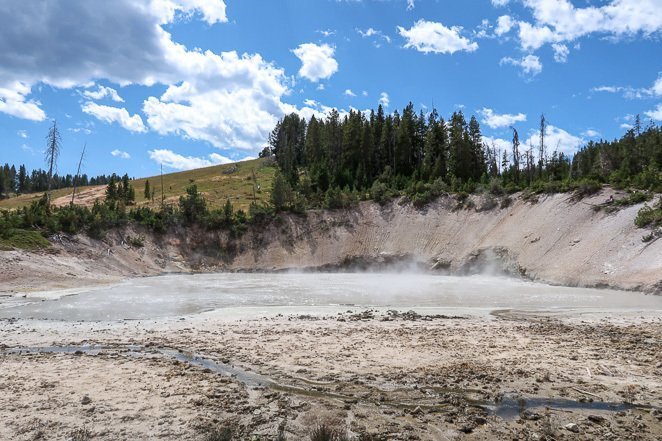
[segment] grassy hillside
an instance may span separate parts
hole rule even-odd
[[[176,204],[181,195],[185,194],[186,187],[193,183],[197,184],[199,190],[204,196],[211,207],[221,207],[229,198],[235,208],[247,210],[253,198],[253,172],[258,185],[255,195],[258,202],[269,200],[272,180],[276,171],[274,166],[269,165],[268,159],[257,159],[237,163],[215,166],[163,175],[163,186],[166,203]],[[132,181],[136,196],[136,205],[160,206],[161,200],[161,176],[153,176]],[[82,187],[77,194],[76,203],[82,205],[92,205],[96,199],[104,199],[105,185],[96,187]],[[23,207],[40,198],[44,193],[34,193],[19,196],[0,201],[0,208],[11,209]],[[73,189],[67,188],[53,191],[53,202],[58,205],[65,205],[70,202]],[[155,191],[154,201],[144,199],[144,188],[146,179],[150,181],[150,185]]]

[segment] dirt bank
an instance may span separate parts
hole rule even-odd
[[[407,262],[423,268],[453,273],[467,273],[484,271],[507,272],[540,281],[571,286],[603,286],[662,293],[662,241],[641,242],[646,230],[637,229],[633,221],[642,205],[634,205],[613,213],[594,210],[610,196],[623,197],[612,190],[606,189],[597,195],[576,202],[569,194],[541,196],[537,202],[525,201],[516,196],[508,207],[480,211],[486,202],[479,197],[474,198],[475,208],[458,208],[455,198],[443,197],[423,209],[396,202],[382,205],[366,201],[349,210],[311,211],[304,216],[284,215],[264,225],[253,227],[240,238],[232,238],[225,232],[193,231],[187,228],[162,236],[151,235],[133,227],[109,233],[103,242],[83,237],[52,239],[53,247],[42,253],[0,252],[0,293],[75,287],[85,284],[112,282],[126,277],[152,275],[168,272],[211,271],[268,271],[295,268],[342,268],[349,265],[366,266]],[[126,238],[145,235],[145,247],[130,247]]]

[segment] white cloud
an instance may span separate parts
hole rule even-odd
[[[143,123],[142,119],[138,114],[131,116],[125,108],[118,108],[110,106],[101,105],[91,102],[87,102],[81,108],[84,113],[91,115],[102,121],[110,124],[115,122],[119,124],[124,128],[132,132],[143,133],[147,131],[147,129]]]
[[[472,52],[478,49],[478,44],[460,35],[462,28],[456,26],[449,28],[440,23],[428,21],[422,19],[418,21],[409,29],[398,26],[398,32],[406,41],[404,48],[414,48],[420,52],[427,53],[445,53],[452,54],[459,51]]]
[[[513,27],[515,22],[510,15],[504,15],[497,18],[497,26],[494,33],[498,36],[501,36],[509,32]]]
[[[651,89],[652,89],[652,92],[657,96],[662,96],[662,77],[658,77]]]
[[[383,91],[380,95],[379,104],[380,104],[384,107],[389,107],[390,101],[390,99],[388,93],[384,92]]]
[[[173,40],[164,26],[181,18],[200,17],[210,24],[226,21],[225,2],[218,0],[152,0],[145,2],[122,0],[95,3],[93,8],[87,0],[70,0],[64,3],[47,0],[32,0],[28,2],[0,2],[0,50],[4,60],[0,65],[0,111],[22,118],[40,121],[47,117],[40,103],[29,98],[32,90],[43,83],[57,88],[90,88],[100,79],[120,86],[135,85],[150,86],[158,84],[166,87],[165,94],[145,98],[143,108],[149,127],[161,134],[178,134],[184,137],[208,142],[219,148],[259,149],[276,122],[291,106],[284,102],[291,79],[285,76],[284,71],[267,62],[258,54],[217,53],[195,49],[191,50]],[[135,130],[144,130],[140,116],[121,115],[113,110],[112,120],[123,121]],[[107,114],[109,110],[86,105],[89,111]],[[34,21],[37,16],[41,26],[24,26]],[[58,64],[47,61],[58,58]]]
[[[500,7],[504,6],[508,4],[510,0],[491,0],[492,5],[496,7]]]
[[[492,109],[488,108],[482,108],[479,112],[482,116],[482,122],[487,125],[491,128],[494,129],[513,126],[516,122],[525,122],[527,118],[526,114],[521,113],[515,114],[496,114]]]
[[[188,170],[235,162],[229,158],[216,153],[212,153],[206,157],[202,157],[184,156],[167,149],[156,149],[148,151],[150,158],[158,164],[162,164],[166,167],[177,170]],[[249,157],[244,159],[253,159]]]
[[[571,134],[564,130],[549,124],[547,124],[545,132],[545,144],[549,155],[551,155],[553,151],[557,150],[567,155],[573,155],[577,150],[581,146],[585,143],[584,139]],[[523,142],[523,147],[526,148],[530,145],[534,147],[535,152],[539,144],[539,131],[532,130],[528,139]]]
[[[597,131],[592,129],[587,129],[586,131],[581,134],[589,138],[593,138],[601,136],[600,132]]]
[[[22,138],[25,139],[29,138],[28,137],[27,131],[23,130],[19,130],[18,132],[17,130],[17,135]]]
[[[366,97],[368,96],[368,92],[364,90],[362,92],[362,96]]]
[[[409,11],[414,9],[415,7],[415,0],[407,0],[407,10]]]
[[[656,109],[644,112],[645,115],[651,119],[655,121],[662,121],[662,104],[658,104],[656,108]]]
[[[555,43],[552,46],[552,47],[554,51],[554,60],[557,62],[561,63],[565,63],[567,62],[567,58],[569,54],[569,50],[567,46],[563,44]]]
[[[2,83],[1,66],[0,67],[0,112],[19,118],[35,121],[42,121],[46,119],[46,113],[40,108],[41,104],[37,101],[33,100],[27,100],[26,96],[30,94],[31,86],[21,81],[10,81],[6,83]]]
[[[662,30],[662,9],[659,0],[612,0],[607,4],[601,7],[591,6],[580,8],[575,7],[569,0],[523,0],[525,6],[531,9],[535,20],[534,24],[523,22],[519,23],[519,32],[522,48],[526,50],[535,50],[548,43],[556,43],[572,41],[584,36],[594,33],[604,34],[613,38],[617,38],[639,34],[649,36]]]
[[[662,96],[662,77],[658,77],[650,88],[637,88],[630,86],[600,86],[592,88],[590,92],[618,93],[622,94],[623,97],[627,99],[646,99],[658,96]]]
[[[504,150],[508,152],[512,149],[512,145],[511,141],[505,140],[504,139],[484,136],[482,138],[483,143],[487,145],[491,148],[495,148],[499,151],[504,151]],[[498,162],[500,162],[501,158],[498,158]]]
[[[356,95],[351,89],[347,89],[344,91],[344,95],[347,96],[352,97],[356,97]]]
[[[111,151],[111,155],[115,157],[118,157],[122,159],[127,159],[127,160],[131,158],[130,154],[128,152],[122,151],[118,149],[114,149],[116,150]]]
[[[336,31],[334,30],[329,29],[325,30],[321,30],[315,31],[321,34],[323,36],[328,38],[336,34]]]
[[[224,0],[158,0],[152,2],[151,6],[156,14],[160,16],[162,23],[170,23],[174,21],[177,13],[189,18],[196,13],[201,14],[203,19],[210,25],[221,22],[227,22],[226,7]]]
[[[323,79],[327,79],[337,72],[339,67],[338,63],[334,58],[335,49],[327,44],[318,45],[313,43],[306,43],[300,45],[292,51],[296,57],[301,60],[302,65],[299,71],[299,76],[306,78],[313,82],[317,82]]]
[[[543,66],[538,56],[533,55],[529,54],[520,59],[514,59],[510,57],[505,57],[500,60],[500,65],[508,64],[520,67],[525,75],[532,77],[537,75],[542,72]]]
[[[365,30],[365,31],[357,28],[356,30],[362,38],[366,38],[377,37],[377,38],[385,41],[390,44],[392,39],[387,35],[386,35],[381,31],[375,29],[371,27]],[[375,46],[380,47],[380,43],[375,42]]]
[[[94,100],[100,100],[107,97],[116,102],[124,102],[124,98],[120,97],[116,90],[112,88],[99,85],[96,91],[85,90],[83,94],[86,98]]]

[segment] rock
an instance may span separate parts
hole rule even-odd
[[[533,412],[529,410],[525,410],[520,414],[520,418],[524,420],[536,421],[541,419],[541,415],[537,413]]]
[[[487,419],[483,417],[479,416],[475,416],[477,417],[474,417],[474,423],[477,425],[483,425],[487,424]]]
[[[574,423],[569,423],[564,426],[565,429],[571,432],[575,433],[579,433],[580,431],[580,429],[578,425]]]
[[[602,424],[605,422],[605,418],[601,416],[597,415],[589,415],[588,418],[589,421],[596,424]]]
[[[81,400],[81,404],[84,405],[86,405],[90,404],[92,400],[91,400],[89,396],[85,395]]]

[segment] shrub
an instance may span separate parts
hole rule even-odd
[[[601,190],[602,186],[597,180],[589,179],[584,179],[579,182],[574,194],[575,198],[579,200],[583,198],[594,194]]]
[[[635,219],[635,225],[640,228],[650,226],[654,228],[662,225],[662,196],[653,208],[646,204],[639,211]]]
[[[319,424],[313,428],[310,434],[310,441],[348,441],[347,435],[343,434],[341,430],[326,424]]]
[[[489,183],[489,191],[492,195],[499,196],[504,195],[505,191],[502,184],[500,179],[498,178],[492,178]]]

